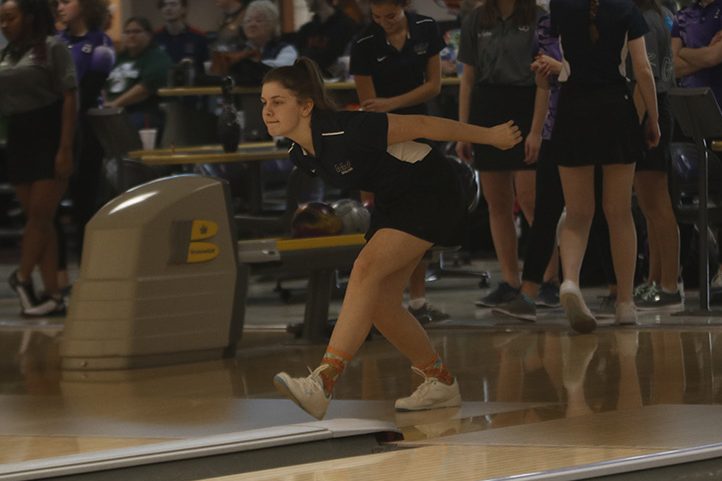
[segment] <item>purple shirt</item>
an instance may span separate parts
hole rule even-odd
[[[111,70],[115,61],[115,55],[111,39],[105,33],[98,31],[90,31],[80,37],[76,37],[69,34],[67,30],[59,33],[59,37],[68,45],[76,69],[76,73],[79,81],[81,81],[87,72],[92,71],[100,72],[107,75]]]
[[[537,27],[537,40],[540,54],[546,55],[555,59],[561,62],[562,56],[558,37],[554,36],[551,31],[550,16],[545,15],[539,19]],[[546,140],[550,139],[554,124],[559,94],[559,85],[556,78],[550,78],[550,95],[548,109],[542,133],[542,138]]]
[[[675,17],[675,21],[672,30],[672,37],[680,38],[684,47],[693,48],[706,47],[716,33],[722,29],[722,0],[716,0],[704,8],[698,2],[694,2],[678,12]],[[682,77],[679,81],[679,85],[683,87],[711,87],[718,102],[722,104],[722,63],[713,67],[698,71],[690,75]]]

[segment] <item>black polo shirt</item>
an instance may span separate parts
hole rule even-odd
[[[551,32],[560,38],[563,56],[563,68],[558,81],[587,85],[620,85],[625,83],[626,69],[627,42],[643,36],[647,33],[648,27],[641,12],[631,0],[600,0],[596,20],[599,38],[594,44],[591,40],[589,30],[589,3],[576,0],[551,0],[550,9]]]
[[[312,134],[315,156],[309,155],[295,142],[289,150],[291,161],[308,174],[320,177],[329,184],[346,190],[360,190],[382,194],[400,195],[417,187],[422,183],[432,183],[436,180],[426,170],[434,165],[434,160],[419,162],[426,159],[433,150],[426,144],[415,142],[407,142],[387,146],[388,126],[388,118],[386,113],[351,111],[313,111],[311,123]],[[426,181],[419,179],[425,176]]]
[[[431,18],[406,11],[408,26],[408,36],[403,48],[399,51],[388,42],[383,28],[375,23],[370,24],[359,36],[358,40],[352,45],[350,63],[350,74],[371,76],[377,96],[384,98],[399,96],[421,86],[425,81],[426,68],[429,58],[438,54],[446,45],[435,21]],[[394,113],[413,114],[426,113],[425,103],[393,111]]]

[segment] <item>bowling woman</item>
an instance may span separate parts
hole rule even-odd
[[[596,321],[583,300],[579,286],[580,269],[588,241],[589,230],[594,212],[594,165],[601,165],[603,172],[603,208],[609,227],[614,269],[618,285],[616,308],[616,320],[619,325],[637,322],[633,298],[634,269],[636,258],[636,236],[631,209],[632,187],[636,162],[642,158],[645,138],[648,147],[657,146],[660,137],[657,103],[653,74],[647,57],[644,36],[648,28],[641,13],[631,0],[591,0],[581,3],[576,0],[552,0],[550,14],[552,33],[559,36],[563,53],[562,70],[559,76],[561,87],[556,119],[551,141],[552,157],[558,162],[566,206],[566,219],[560,230],[560,248],[564,280],[560,290],[560,299],[573,329],[586,333],[596,327]],[[643,137],[631,95],[628,91],[624,74],[627,51],[631,57],[634,74],[647,115]]]
[[[67,47],[54,36],[54,19],[48,0],[3,0],[0,9],[0,26],[9,43],[0,55],[0,114],[8,117],[8,135],[6,153],[8,174],[27,219],[23,234],[19,268],[10,275],[9,283],[19,296],[22,313],[29,316],[41,314],[63,313],[64,307],[57,283],[57,242],[53,219],[73,168],[73,141],[76,123],[77,85],[74,65]],[[52,304],[38,306],[30,278],[35,266],[39,266],[45,290]]]
[[[275,375],[274,383],[279,391],[316,418],[324,417],[336,381],[364,341],[373,325],[411,361],[413,370],[424,377],[424,381],[410,397],[397,400],[395,406],[399,410],[418,410],[457,406],[461,402],[458,384],[436,352],[420,323],[402,306],[403,291],[415,266],[431,245],[455,245],[465,214],[465,207],[456,178],[447,160],[430,146],[412,141],[418,137],[441,141],[461,141],[492,145],[501,149],[511,148],[522,140],[519,131],[511,122],[487,128],[421,115],[400,115],[370,112],[336,111],[326,94],[320,74],[312,61],[302,57],[293,66],[274,69],[266,75],[262,88],[263,118],[270,135],[287,137],[293,141],[289,156],[299,168],[339,188],[368,191],[375,194],[375,207],[366,237],[368,241],[354,264],[342,308],[321,364],[309,376],[295,378],[284,372]]]

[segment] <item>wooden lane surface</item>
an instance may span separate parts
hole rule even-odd
[[[221,95],[221,87],[184,87],[164,88],[158,89],[158,95],[162,97],[202,96],[206,96]],[[355,83],[351,81],[345,81],[343,82],[329,82],[325,84],[327,90],[355,90]],[[256,94],[260,93],[260,87],[235,87],[232,93],[241,95]],[[442,86],[455,86],[459,85],[459,79],[455,77],[442,78]]]
[[[170,441],[164,438],[124,438],[92,436],[0,436],[0,453],[2,453],[2,464],[15,463],[76,454],[96,452],[113,449],[134,447]]]
[[[712,142],[711,146],[712,150],[718,152],[722,152],[722,140],[716,140]]]
[[[220,145],[211,145],[131,151],[128,156],[149,165],[172,165],[206,163],[249,162],[256,162],[288,157],[288,148],[278,148],[273,141],[267,142],[251,142],[240,144],[238,152],[230,153],[224,153]]]
[[[353,481],[357,480],[392,481],[434,481],[438,480],[477,481],[556,470],[644,455],[655,454],[659,450],[638,449],[569,447],[463,446],[431,446],[294,466],[214,478],[215,481],[315,481],[321,479],[325,481]]]

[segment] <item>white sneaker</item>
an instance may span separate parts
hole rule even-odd
[[[619,303],[619,301],[616,305],[616,323],[619,325],[633,325],[637,323],[637,314],[635,304],[632,302],[625,302]]]
[[[326,395],[323,388],[323,382],[320,376],[320,372],[329,366],[322,364],[313,371],[306,377],[294,378],[284,372],[279,373],[274,376],[273,382],[278,392],[294,402],[308,413],[319,420],[324,417],[331,397]]]
[[[415,411],[451,407],[456,407],[461,405],[461,398],[458,383],[456,378],[451,386],[446,384],[433,377],[428,377],[419,369],[412,367],[412,370],[424,378],[424,382],[408,397],[397,399],[395,403],[395,409],[399,411]]]
[[[48,297],[36,305],[22,310],[21,315],[26,318],[66,316],[66,307],[63,299],[56,299],[52,297]]]
[[[560,302],[563,307],[572,329],[580,333],[590,333],[597,327],[596,319],[587,306],[583,298],[579,287],[573,282],[569,280],[565,280],[560,287]]]

